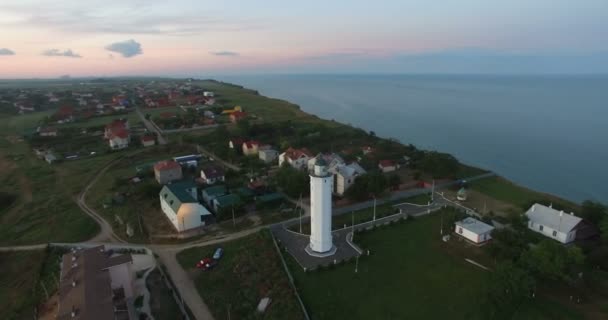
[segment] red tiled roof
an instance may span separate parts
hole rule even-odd
[[[381,160],[379,163],[380,166],[382,167],[386,167],[395,166],[395,162],[391,160]]]
[[[116,129],[112,129],[109,136],[109,139],[112,139],[116,137],[123,139],[127,139],[129,137],[129,133],[127,129],[123,128],[118,128]]]
[[[116,119],[106,125],[106,129],[110,130],[125,129],[126,129],[126,120]]]
[[[292,160],[296,160],[303,156],[312,157],[312,155],[309,150],[305,148],[299,149],[290,148],[285,151],[286,156],[290,158]]]
[[[172,169],[178,168],[181,166],[176,161],[170,160],[164,160],[166,161],[161,161],[156,163],[154,166],[154,170],[157,171],[171,170]]]
[[[254,148],[254,144],[255,146],[259,146],[260,144],[259,142],[254,140],[252,140],[244,142],[244,145],[249,149]]]

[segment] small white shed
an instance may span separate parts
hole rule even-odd
[[[455,222],[455,233],[475,243],[480,244],[489,241],[491,238],[491,233],[494,227],[483,222],[475,219],[471,217],[468,217],[463,220]]]

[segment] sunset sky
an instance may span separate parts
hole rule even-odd
[[[367,1],[350,0],[346,1],[225,0],[123,1],[49,1],[1,0],[0,5],[0,78],[136,75],[194,76],[224,74],[289,73],[600,73],[608,73],[608,0],[520,0],[500,1],[478,0],[412,1],[403,0]]]

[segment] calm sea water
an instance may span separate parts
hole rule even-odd
[[[546,76],[435,76],[365,75],[360,76],[301,75],[297,76],[225,76],[220,79],[258,90],[262,94],[287,100],[299,104],[304,111],[373,131],[382,136],[396,138],[405,143],[411,143],[423,148],[451,153],[463,162],[491,170],[515,182],[537,190],[551,193],[576,201],[591,199],[608,203],[608,76]]]

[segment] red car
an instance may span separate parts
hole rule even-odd
[[[211,269],[217,265],[217,261],[213,259],[209,258],[205,258],[197,262],[196,267],[204,271],[207,270]]]

